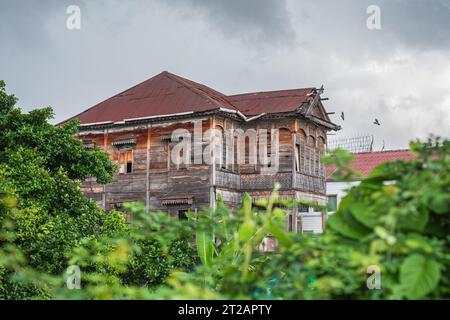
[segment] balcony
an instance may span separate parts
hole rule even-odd
[[[321,177],[304,174],[299,173],[295,173],[294,175],[293,188],[316,193],[320,193],[324,194],[326,193],[325,178]]]

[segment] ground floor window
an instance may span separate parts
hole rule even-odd
[[[132,150],[128,150],[130,151],[123,151],[119,153],[119,173],[122,174],[128,174],[133,172],[133,155]]]
[[[329,212],[335,212],[337,209],[337,195],[328,195],[328,208]]]
[[[290,233],[291,232],[293,231],[293,216],[290,214],[288,217],[289,221],[288,219],[288,227],[289,225],[288,229]]]
[[[187,216],[188,210],[184,209],[182,210],[178,210],[178,216],[179,220],[187,220],[188,218]]]

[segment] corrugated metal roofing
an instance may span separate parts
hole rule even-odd
[[[413,156],[409,150],[389,150],[385,151],[373,152],[355,153],[354,156],[355,158],[349,167],[356,170],[366,176],[377,166],[385,162],[401,160],[412,160]],[[334,165],[329,165],[326,169],[326,174],[327,178],[331,178],[332,173],[337,169]]]
[[[130,119],[188,112],[198,112],[214,110],[222,107],[237,110],[226,98],[226,96],[212,89],[205,86],[165,71],[96,105],[73,117],[79,119],[81,124],[111,121],[115,122]]]
[[[248,117],[264,113],[274,113],[294,111],[308,99],[307,95],[313,88],[242,94],[238,95],[228,96],[208,87],[165,71],[153,77],[98,104],[71,118],[80,120],[81,124],[119,122],[123,120],[184,113],[211,111],[223,108],[241,112]]]
[[[308,101],[309,95],[315,88],[305,88],[303,89],[297,89],[276,91],[252,93],[241,94],[228,96],[229,100],[244,114],[250,116],[254,116],[263,113],[277,113],[290,112],[294,111],[304,103]]]

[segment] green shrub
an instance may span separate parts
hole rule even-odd
[[[353,157],[342,150],[336,150],[324,159],[325,163],[333,163],[337,166],[336,177],[344,181],[357,176],[362,179],[359,185],[352,188],[341,202],[337,211],[329,220],[324,235],[315,235],[288,233],[285,227],[286,209],[305,204],[324,209],[316,203],[300,200],[280,200],[277,186],[269,199],[258,200],[254,206],[250,195],[244,195],[241,209],[231,212],[219,199],[217,208],[188,213],[189,221],[180,221],[162,212],[147,213],[142,203],[127,204],[125,209],[135,218],[131,226],[125,225],[123,215],[117,212],[105,213],[93,202],[85,199],[79,189],[79,180],[93,175],[102,183],[110,181],[114,168],[105,153],[99,150],[85,150],[82,143],[72,138],[77,126],[75,122],[57,128],[47,123],[52,111],[45,109],[23,114],[15,106],[15,98],[4,93],[4,84],[0,84],[0,298],[9,299],[47,298],[64,299],[377,299],[437,299],[450,297],[449,267],[450,263],[450,144],[448,140],[432,139],[424,143],[416,142],[410,145],[415,159],[382,164],[366,178],[347,167]],[[82,290],[69,290],[66,286],[65,268],[70,264],[81,267]],[[369,289],[367,285],[371,265],[381,270],[381,289]],[[270,234],[278,243],[277,252],[267,253],[259,251],[262,240]],[[197,252],[196,258],[193,246],[194,235]]]

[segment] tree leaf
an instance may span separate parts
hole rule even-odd
[[[376,212],[374,212],[370,206],[366,204],[362,203],[355,203],[351,205],[350,204],[349,208],[354,218],[365,226],[369,228],[374,228],[378,223],[379,218],[379,214]]]
[[[439,281],[441,273],[440,270],[441,268],[440,264],[431,258],[427,258],[419,254],[413,254],[404,260],[400,269],[400,284],[402,293],[409,299],[420,299],[424,297],[436,287]]]
[[[252,237],[254,233],[256,228],[256,224],[251,220],[247,220],[243,222],[239,229],[239,240],[243,242],[244,242],[248,240]]]
[[[277,239],[279,243],[286,247],[287,247],[291,246],[293,242],[286,231],[284,229],[280,228],[276,222],[270,220],[269,225],[269,230],[272,235]]]
[[[426,210],[417,210],[413,212],[412,212],[408,215],[403,216],[399,216],[397,224],[397,227],[401,230],[406,230],[411,231],[422,232],[425,228],[429,220],[429,212]]]
[[[344,236],[352,239],[359,240],[364,237],[368,233],[367,229],[354,218],[349,209],[340,210],[327,219],[327,226],[328,226],[335,231]]]
[[[242,209],[244,216],[244,217],[249,218],[251,217],[252,211],[252,200],[248,193],[245,193],[243,197],[242,204]]]
[[[198,255],[205,266],[207,266],[211,264],[214,252],[214,248],[215,248],[212,235],[210,232],[198,231],[196,237],[197,241],[197,249]]]

